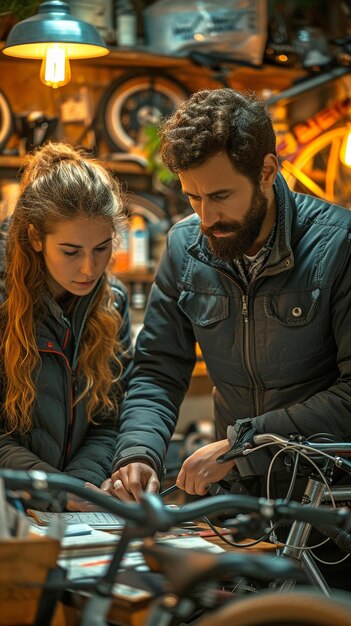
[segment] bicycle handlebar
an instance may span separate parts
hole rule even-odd
[[[254,435],[254,442],[257,447],[249,447],[238,451],[236,456],[247,456],[248,454],[255,453],[255,450],[260,450],[261,445],[271,444],[289,448],[290,452],[294,447],[297,452],[302,452],[306,456],[315,457],[319,454],[325,456],[338,467],[347,473],[351,475],[351,462],[343,457],[347,456],[351,456],[351,442],[340,442],[320,443],[306,440],[298,441],[294,441],[285,437],[272,433],[262,433]]]
[[[308,441],[306,440],[299,442],[292,441],[285,437],[272,433],[259,433],[254,436],[254,441],[257,446],[268,443],[291,447],[295,445],[297,447],[301,446],[307,449],[303,451],[307,454],[315,454],[315,450],[322,452],[339,455],[340,454],[351,455],[351,442],[339,442],[321,443]]]
[[[128,527],[135,529],[135,537],[151,536],[157,531],[166,531],[174,526],[206,516],[223,513],[227,515],[236,515],[242,513],[255,513],[268,520],[276,517],[281,519],[300,520],[315,525],[329,525],[341,528],[351,528],[351,511],[346,507],[332,510],[328,507],[315,507],[294,502],[276,501],[244,495],[221,495],[190,503],[178,509],[172,509],[164,505],[161,497],[156,494],[144,493],[140,503],[125,503],[113,497],[86,488],[77,480],[63,474],[47,474],[41,471],[33,470],[27,472],[10,470],[0,470],[0,476],[4,481],[6,486],[15,489],[29,488],[33,491],[54,491],[58,489],[73,493],[97,505],[105,510],[118,515],[128,522]]]

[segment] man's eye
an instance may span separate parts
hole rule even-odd
[[[220,200],[218,201],[224,200],[229,197],[229,194],[219,194],[212,197],[216,200]]]

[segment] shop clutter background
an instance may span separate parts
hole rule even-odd
[[[190,211],[176,180],[162,164],[158,152],[157,126],[160,120],[171,113],[178,102],[197,89],[224,86],[255,90],[270,106],[278,138],[278,149],[283,172],[292,187],[349,206],[351,196],[350,167],[345,156],[345,137],[350,135],[351,0],[226,0],[218,1],[174,0],[69,0],[68,4],[71,14],[95,26],[112,52],[104,58],[71,62],[72,77],[69,83],[55,90],[40,83],[38,61],[8,58],[0,52],[0,218],[10,213],[16,198],[22,159],[25,153],[51,139],[72,141],[105,161],[125,185],[131,217],[130,229],[123,241],[113,268],[131,284],[132,305],[143,311],[152,277],[170,226]],[[35,14],[41,3],[37,0],[0,0],[0,40],[4,42],[13,24]]]
[[[185,55],[194,50],[202,50],[206,52],[218,52],[237,60],[259,65],[263,62],[284,62],[283,58],[278,59],[279,53],[288,56],[288,65],[303,63],[314,65],[325,63],[332,54],[330,47],[331,39],[349,33],[351,16],[350,0],[337,0],[332,3],[327,0],[109,0],[67,0],[71,14],[95,26],[109,46],[144,46],[156,53]],[[0,37],[4,39],[13,24],[35,14],[42,0],[0,0]]]

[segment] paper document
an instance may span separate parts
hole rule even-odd
[[[93,528],[97,529],[114,530],[122,529],[125,524],[125,520],[114,514],[102,511],[84,512],[62,512],[58,513],[52,512],[45,512],[32,509],[27,509],[27,515],[34,518],[35,523],[41,526],[48,526],[53,519],[58,518],[62,519],[67,524],[87,524]]]

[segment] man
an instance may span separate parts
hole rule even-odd
[[[159,265],[141,332],[136,347],[134,371],[123,407],[112,478],[113,494],[123,500],[137,500],[143,490],[158,491],[166,449],[176,424],[179,407],[187,390],[195,360],[195,344],[198,340],[213,386],[216,441],[199,449],[184,462],[177,478],[178,487],[193,495],[205,495],[210,485],[230,476],[235,463],[228,454],[220,465],[216,458],[227,453],[242,430],[242,421],[251,438],[254,432],[273,432],[286,436],[297,432],[306,436],[328,432],[342,439],[351,440],[351,212],[316,198],[291,192],[278,171],[274,133],[270,117],[263,104],[254,95],[244,95],[230,89],[203,90],[192,95],[163,125],[160,132],[162,158],[171,171],[176,173],[195,213],[178,223],[169,232],[167,249]],[[273,494],[282,494],[283,475],[275,472]],[[256,485],[250,492],[257,494],[264,489]]]

